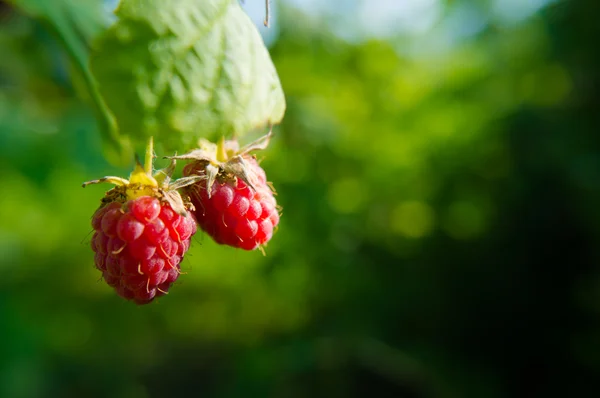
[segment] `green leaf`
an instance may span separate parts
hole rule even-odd
[[[284,96],[275,68],[256,28],[236,0],[123,0],[116,12],[119,19],[101,38],[92,53],[91,64],[92,70],[100,84],[99,89],[116,118],[121,132],[129,135],[138,143],[152,136],[167,149],[183,151],[195,146],[199,138],[211,138],[232,134],[239,137],[251,130],[280,122],[285,110]]]

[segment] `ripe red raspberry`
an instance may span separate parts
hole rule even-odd
[[[123,203],[116,201],[100,207],[93,216],[92,223],[95,232],[91,242],[92,249],[95,253],[95,265],[102,272],[104,280],[122,297],[140,304],[147,304],[156,297],[167,293],[171,285],[180,275],[180,263],[190,244],[190,238],[196,231],[196,224],[190,212],[183,216],[175,213],[168,202],[161,203],[156,197],[142,196]]]
[[[190,198],[195,209],[194,214],[201,228],[218,243],[248,250],[260,248],[272,238],[274,228],[279,224],[279,215],[275,198],[272,190],[266,179],[266,174],[254,157],[249,155],[250,150],[265,149],[271,134],[239,151],[236,141],[222,141],[216,146],[205,143],[203,148],[178,158],[196,160],[184,167],[183,176],[200,176],[201,180],[187,188]]]
[[[194,213],[201,228],[218,243],[248,250],[252,250],[267,243],[273,235],[273,229],[279,224],[279,215],[276,205],[276,201],[270,188],[266,183],[264,172],[253,158],[248,163],[252,165],[258,178],[254,185],[255,189],[250,188],[242,179],[237,178],[233,180],[217,180],[212,186],[210,198],[207,189],[207,179],[202,180],[188,188],[191,200],[196,209]],[[184,169],[184,175],[190,176],[197,175],[202,176],[206,175],[202,162],[195,162],[187,165]]]
[[[174,168],[174,160],[170,167],[152,175],[152,142],[149,143],[145,168],[138,164],[128,180],[118,177],[107,177],[86,183],[84,185],[103,182],[113,183],[117,186],[107,192],[100,206],[92,218],[92,226],[95,232],[90,244],[95,254],[95,265],[102,272],[103,278],[122,297],[140,304],[147,304],[156,297],[167,293],[172,284],[180,275],[180,264],[190,245],[190,239],[197,229],[195,220],[190,212],[193,208],[187,197],[183,198],[177,189],[198,181],[200,177],[179,179],[170,184],[170,176]]]

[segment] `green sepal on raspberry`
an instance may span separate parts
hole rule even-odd
[[[217,144],[204,140],[200,141],[200,148],[184,155],[172,157],[176,159],[192,160],[182,169],[185,177],[202,177],[199,181],[187,187],[187,191],[194,206],[194,214],[201,228],[218,243],[247,250],[262,249],[271,239],[280,219],[279,211],[271,184],[267,182],[266,175],[252,152],[266,148],[271,138],[271,132],[258,140],[240,149],[237,140],[220,140]]]
[[[190,211],[194,208],[187,197],[183,198],[177,190],[196,181],[200,178],[184,178],[171,182],[171,176],[174,170],[174,160],[168,168],[152,174],[153,145],[151,139],[147,150],[145,168],[138,162],[129,179],[117,177],[108,177],[84,183],[84,187],[90,184],[106,182],[117,185],[106,193],[92,219],[92,225],[94,232],[91,242],[92,249],[95,253],[95,267],[101,271],[104,281],[122,297],[140,304],[150,303],[156,297],[166,294],[180,275],[180,264],[190,245],[190,240],[197,230],[195,218]]]

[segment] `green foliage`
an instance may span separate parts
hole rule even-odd
[[[132,155],[128,139],[119,135],[115,121],[113,116],[98,92],[97,84],[88,67],[88,45],[93,38],[105,29],[108,24],[108,19],[102,8],[102,2],[95,0],[85,0],[81,1],[65,0],[48,1],[42,0],[11,0],[25,11],[45,23],[61,42],[73,66],[73,79],[84,94],[83,96],[91,99],[103,139],[104,153],[112,163],[123,165],[129,163]]]
[[[65,33],[63,36],[70,46],[83,53],[88,41],[105,29],[108,19],[103,11],[102,2],[95,0],[54,0],[50,1],[46,0],[9,0],[29,14],[47,22],[55,29]]]
[[[91,58],[91,68],[99,83],[99,89],[116,118],[121,131],[142,143],[151,135],[168,149],[182,151],[195,145],[198,138],[233,134],[241,136],[253,129],[278,122],[282,119],[285,108],[284,96],[273,64],[257,30],[236,0],[217,0],[205,1],[123,0],[116,13],[119,19],[97,42]]]

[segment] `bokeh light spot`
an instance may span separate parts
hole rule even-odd
[[[429,234],[434,226],[434,213],[430,206],[424,203],[416,201],[408,201],[399,204],[392,212],[391,221],[391,228],[394,232],[410,238],[420,238]]]
[[[347,214],[356,212],[361,208],[365,201],[364,185],[361,185],[358,179],[352,178],[346,178],[338,181],[331,185],[328,194],[328,199],[331,206],[334,210],[340,213]]]

